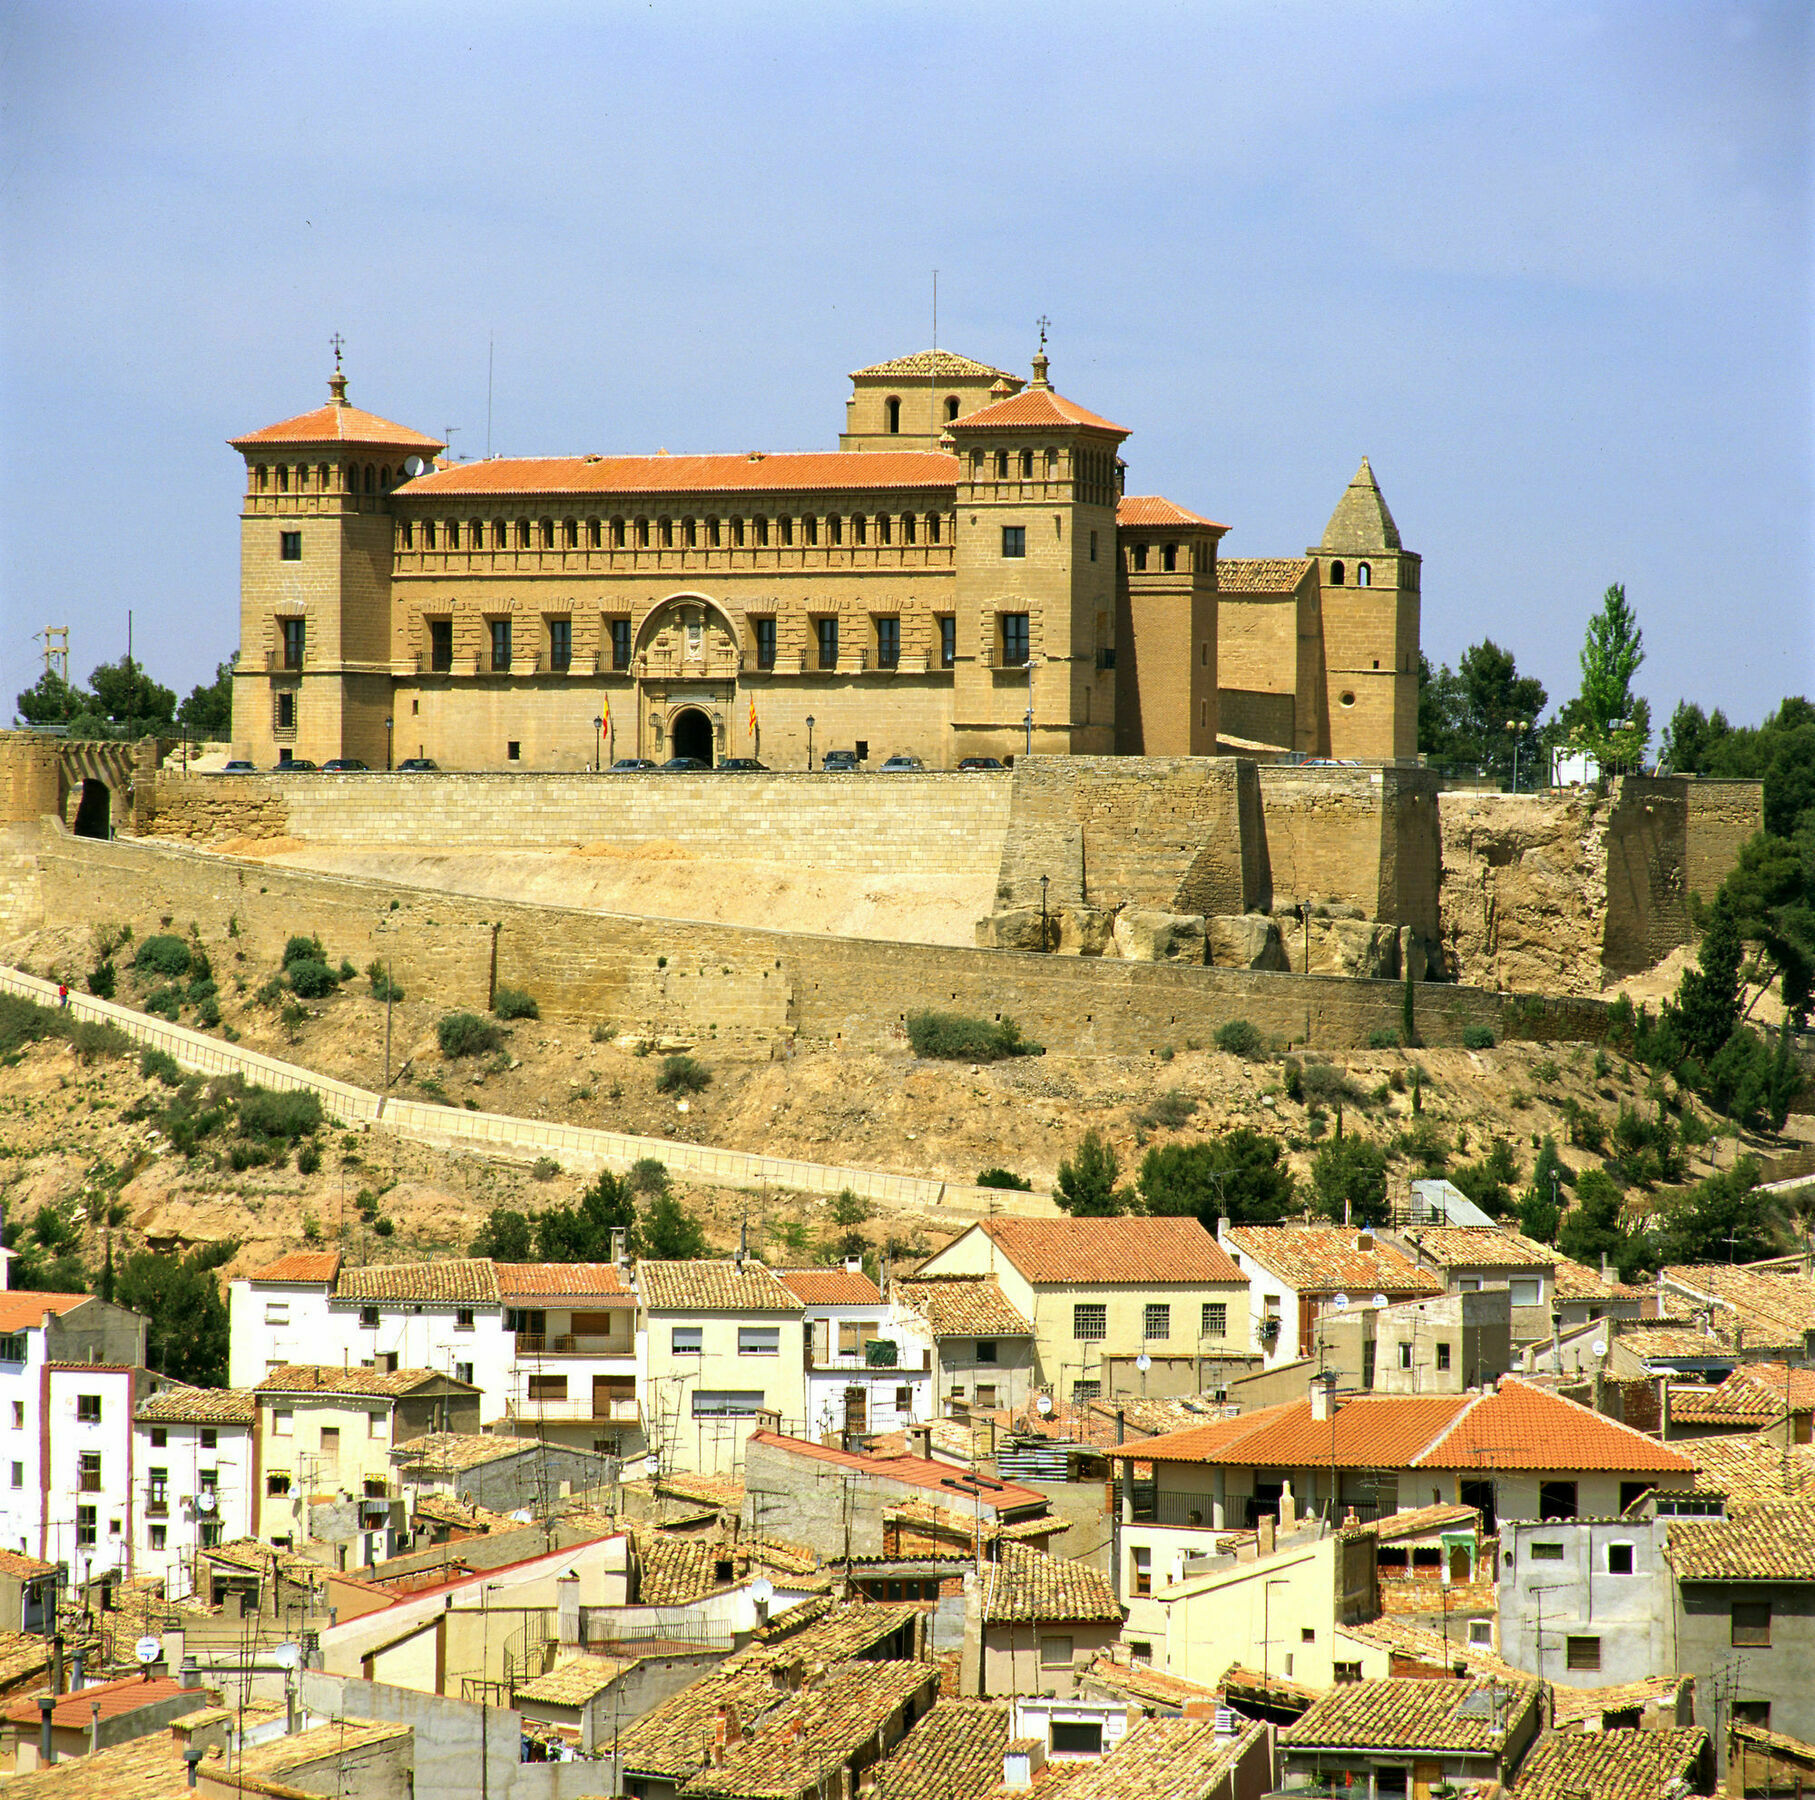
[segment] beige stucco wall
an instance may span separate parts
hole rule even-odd
[[[767,1422],[755,1417],[695,1418],[692,1399],[699,1392],[760,1392],[762,1408],[779,1415],[779,1429],[794,1436],[808,1434],[804,1355],[805,1316],[797,1312],[675,1312],[650,1311],[643,1334],[645,1433],[663,1468],[722,1475],[741,1465],[745,1441]],[[776,1355],[739,1354],[739,1327],[778,1328]],[[674,1353],[673,1334],[676,1327],[701,1329],[701,1353]]]

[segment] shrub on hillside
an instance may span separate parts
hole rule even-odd
[[[1219,1049],[1246,1059],[1256,1056],[1262,1048],[1262,1038],[1258,1028],[1245,1018],[1237,1018],[1228,1021],[1217,1029],[1213,1038]]]
[[[678,1054],[665,1057],[655,1084],[658,1093],[696,1094],[704,1090],[712,1078],[710,1071],[690,1055]]]
[[[525,991],[507,986],[500,986],[496,989],[492,1009],[494,1015],[501,1020],[539,1019],[539,1006],[534,997]]]
[[[1023,1038],[1013,1020],[1004,1014],[997,1023],[957,1014],[932,1011],[909,1012],[905,1024],[911,1047],[921,1058],[981,1062],[1041,1053],[1041,1046]]]
[[[443,1055],[452,1058],[461,1058],[496,1051],[503,1039],[497,1026],[471,1012],[460,1011],[443,1016],[437,1027],[437,1039]]]
[[[323,998],[334,993],[338,984],[336,974],[324,962],[309,960],[298,960],[287,965],[287,976],[292,991],[301,998]]]
[[[319,1097],[307,1090],[274,1090],[249,1085],[238,1094],[239,1129],[243,1135],[290,1142],[311,1136],[319,1130],[323,1122],[323,1113]]]
[[[291,935],[286,942],[282,958],[282,966],[287,970],[293,963],[307,961],[326,963],[325,951],[318,936]]]
[[[373,998],[381,1002],[401,1002],[404,998],[404,990],[388,974],[384,964],[375,958],[368,966],[366,971],[370,984]]]
[[[976,1179],[976,1186],[1015,1191],[1032,1191],[1032,1181],[1004,1168],[992,1167],[980,1171]]]
[[[139,1066],[141,1076],[147,1079],[155,1078],[168,1088],[180,1087],[184,1078],[180,1067],[168,1052],[148,1047],[141,1055]]]
[[[103,961],[90,971],[87,977],[87,983],[90,993],[102,999],[112,999],[116,991],[116,973],[114,964],[110,961]]]
[[[1462,1035],[1463,1046],[1470,1050],[1481,1050],[1495,1047],[1496,1037],[1492,1027],[1477,1024],[1464,1027]]]
[[[147,976],[155,975],[176,979],[188,975],[191,963],[190,947],[181,938],[167,934],[149,937],[140,946],[133,960],[134,971]]]
[[[145,1000],[143,1004],[145,1012],[176,1022],[179,1017],[182,997],[180,991],[174,986],[166,985],[152,992]]]

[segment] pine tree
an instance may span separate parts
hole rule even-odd
[[[1074,1159],[1063,1160],[1059,1167],[1054,1197],[1061,1209],[1075,1217],[1112,1217],[1129,1210],[1129,1192],[1118,1187],[1119,1159],[1100,1132],[1092,1128],[1081,1139]]]
[[[1732,899],[1724,886],[1716,896],[1698,954],[1699,967],[1685,972],[1669,1015],[1689,1054],[1706,1064],[1723,1048],[1739,1022],[1741,1014],[1741,986],[1739,977],[1743,948]]]

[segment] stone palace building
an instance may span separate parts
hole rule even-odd
[[[418,755],[452,768],[582,769],[615,757],[756,756],[775,768],[802,768],[831,748],[916,755],[937,769],[974,755],[1273,753],[1388,761],[1415,755],[1420,558],[1406,551],[1365,459],[1318,544],[1299,557],[1221,560],[1223,526],[1169,500],[1125,492],[1124,429],[1054,390],[1042,352],[1028,380],[941,350],[882,363],[856,372],[838,450],[820,453],[445,459],[441,442],[352,406],[337,368],[329,404],[231,441],[244,458],[241,643],[234,679],[234,752],[260,764],[355,755],[379,769]]]

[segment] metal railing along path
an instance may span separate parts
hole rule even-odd
[[[465,1148],[552,1157],[582,1171],[625,1170],[646,1157],[663,1162],[671,1172],[712,1186],[757,1191],[780,1189],[827,1196],[849,1190],[864,1199],[890,1206],[924,1208],[964,1221],[998,1212],[1053,1213],[1051,1196],[795,1159],[386,1097],[213,1036],[71,989],[66,1008],[75,1017],[112,1025],[143,1046],[167,1052],[180,1066],[205,1074],[238,1074],[262,1087],[315,1092],[328,1116],[344,1124],[385,1127],[401,1136],[443,1148]],[[0,965],[0,988],[55,1008],[58,1002],[57,984]]]

